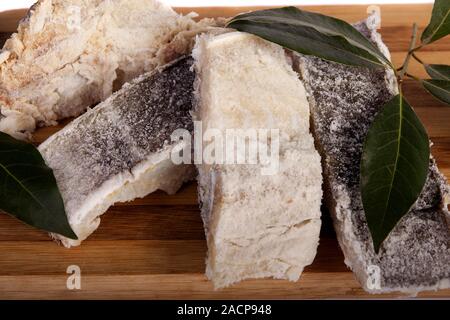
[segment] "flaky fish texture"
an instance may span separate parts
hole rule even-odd
[[[30,9],[27,17],[20,22],[18,30],[5,44],[0,54],[0,130],[19,138],[27,138],[39,126],[55,125],[59,119],[79,115],[88,107],[106,99],[124,83],[190,51],[196,33],[203,31],[209,26],[216,24],[215,20],[207,19],[197,22],[193,20],[195,14],[184,16],[178,14],[169,7],[155,0],[40,0]]]
[[[222,288],[245,279],[271,277],[278,279],[298,280],[305,266],[311,264],[315,256],[319,240],[322,190],[322,183],[320,157],[314,146],[313,138],[309,130],[309,106],[304,88],[282,47],[246,33],[234,32],[215,36],[210,34],[200,36],[193,52],[196,69],[196,101],[194,118],[201,121],[206,136],[213,131],[227,137],[230,128],[252,133],[261,128],[279,132],[279,137],[272,136],[266,140],[258,133],[258,150],[268,150],[277,157],[270,165],[271,170],[264,173],[262,169],[267,167],[263,160],[240,163],[217,162],[210,164],[205,161],[197,165],[198,171],[199,197],[208,247],[206,274],[216,288]],[[234,145],[233,139],[226,138],[225,159],[234,158],[234,152],[244,155],[250,152],[250,143],[244,146]],[[205,151],[211,147],[206,138],[203,145]],[[278,141],[279,149],[274,149],[270,141]],[[223,153],[214,148],[214,154]]]

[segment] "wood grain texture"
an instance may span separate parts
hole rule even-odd
[[[345,267],[343,255],[338,246],[328,213],[323,209],[323,224],[317,257],[312,265],[307,268],[298,283],[267,279],[246,281],[224,290],[214,291],[211,284],[203,275],[206,247],[202,225],[197,204],[196,182],[187,183],[176,195],[169,196],[162,192],[157,192],[142,199],[114,206],[103,216],[101,226],[82,246],[70,250],[60,247],[50,240],[45,232],[35,230],[4,214],[0,214],[0,299],[61,299],[167,299],[227,299],[250,298],[266,299],[275,298],[287,299],[308,298],[379,298],[398,297],[398,294],[380,295],[369,295],[363,291],[351,272]],[[408,80],[403,87],[406,96],[424,123],[434,143],[432,150],[441,170],[450,177],[450,109],[426,93],[419,84]],[[409,40],[412,21],[418,22],[420,28],[424,28],[428,22],[432,5],[381,5],[383,39],[390,49],[394,63],[399,66],[403,61]],[[319,6],[305,8],[354,22],[366,17],[366,6]],[[418,55],[428,63],[450,63],[450,42],[446,38],[421,51]],[[0,44],[7,33],[15,30],[18,21],[27,11],[19,10],[0,14]],[[206,8],[190,9],[182,8],[179,12],[197,11],[202,16],[230,16],[256,8]],[[74,264],[80,266],[82,271],[82,290],[71,291],[66,288],[67,267]],[[68,119],[58,126],[37,130],[33,143],[38,144],[72,120]],[[450,298],[450,290],[421,293],[419,297]],[[410,72],[420,77],[426,76],[421,66],[413,61]]]

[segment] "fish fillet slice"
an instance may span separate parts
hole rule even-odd
[[[0,131],[6,132],[19,138],[27,138],[39,126],[54,125],[60,119],[79,115],[89,107],[105,99],[125,83],[142,74],[167,63],[191,50],[194,35],[216,22],[210,18],[197,23],[192,19],[194,15],[183,16],[176,13],[169,7],[156,0],[40,0],[30,10],[27,17],[20,23],[17,33],[7,40],[0,54]]]
[[[397,291],[413,294],[423,290],[431,290],[450,287],[450,231],[448,223],[450,219],[445,198],[448,194],[448,187],[445,178],[439,171],[433,159],[431,159],[427,181],[420,197],[408,214],[396,226],[382,246],[378,255],[374,251],[361,200],[359,185],[360,171],[359,166],[364,138],[376,114],[382,107],[398,90],[391,72],[353,68],[311,57],[302,56],[299,61],[299,68],[309,96],[315,137],[323,159],[327,203],[333,218],[338,239],[345,256],[345,263],[351,268],[365,290],[372,293],[379,293]],[[370,39],[389,57],[389,53],[375,27],[376,16],[371,16],[367,21],[357,24],[357,28]]]
[[[243,279],[269,277],[281,279],[298,280],[304,267],[312,263],[316,253],[320,232],[321,176],[320,158],[314,147],[313,139],[309,131],[309,107],[304,89],[281,47],[245,33],[234,32],[217,36],[203,35],[197,40],[193,55],[196,61],[197,79],[197,106],[195,119],[201,120],[203,129],[217,129],[225,136],[226,129],[280,129],[279,170],[272,175],[262,175],[262,164],[198,164],[199,196],[208,245],[207,266],[206,274],[216,288],[225,287]],[[209,143],[203,142],[205,148]]]
[[[69,222],[79,239],[75,241],[58,235],[53,235],[68,247],[78,245],[98,227],[101,215],[114,203],[128,201],[144,196],[158,189],[172,193],[176,192],[183,182],[194,177],[194,167],[187,165],[174,165],[170,158],[171,151],[178,144],[171,142],[170,136],[175,129],[193,130],[192,120],[190,112],[192,107],[194,72],[191,70],[192,60],[187,57],[152,73],[143,75],[124,87],[101,104],[78,118],[43,143],[38,149],[49,166],[53,169],[64,203]]]

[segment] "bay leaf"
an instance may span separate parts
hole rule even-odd
[[[410,209],[417,199],[425,183],[428,171],[430,151],[428,136],[422,124],[408,103],[401,95],[397,95],[386,104],[376,117],[369,131],[365,140],[361,162],[361,193],[363,205],[368,225],[372,238],[375,251],[378,252],[382,243],[404,215],[408,213]]]
[[[447,104],[450,104],[450,80],[449,80],[428,79],[430,80],[422,80],[422,84],[426,90],[439,100]]]
[[[433,42],[442,38],[450,34],[450,0],[435,0],[430,21],[428,25],[423,32],[421,36],[421,40],[423,44],[427,44]]]
[[[430,64],[432,65],[425,64],[424,66],[429,76],[434,79],[441,80],[449,80],[450,82],[450,66],[446,65],[438,64]]]
[[[0,209],[24,222],[29,225],[46,231],[56,233],[72,239],[77,239],[77,237],[71,228],[67,219],[62,198],[59,191],[53,172],[46,164],[38,150],[31,144],[21,141],[15,139],[5,133],[0,132]]]
[[[390,62],[373,43],[347,22],[331,17],[316,13],[301,10],[295,7],[286,7],[282,8],[254,11],[234,17],[226,26],[242,31],[249,32],[303,54],[312,55],[328,60],[350,65],[369,67],[373,68],[382,67],[386,64],[392,67]]]

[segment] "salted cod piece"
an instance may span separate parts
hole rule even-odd
[[[375,116],[382,107],[399,90],[391,72],[381,70],[377,71],[344,66],[312,57],[301,56],[299,65],[312,110],[313,127],[315,139],[321,153],[323,163],[325,192],[329,195],[326,201],[331,213],[339,242],[345,256],[345,263],[353,272],[365,290],[371,293],[381,293],[397,291],[412,294],[422,291],[450,287],[450,232],[448,223],[450,218],[445,198],[448,193],[448,188],[445,178],[439,171],[434,160],[430,159],[429,173],[426,184],[418,200],[407,215],[396,226],[382,246],[378,255],[374,251],[362,204],[359,186],[360,162],[364,139]],[[376,16],[371,16],[365,21],[356,25],[356,28],[370,39],[390,58],[389,52],[376,31]]]
[[[139,77],[130,84],[125,84],[123,88],[105,101],[75,120],[42,144],[39,149],[47,164],[53,169],[59,189],[61,192],[69,222],[79,239],[75,241],[56,234],[52,235],[67,247],[78,245],[99,227],[100,217],[113,203],[128,201],[144,196],[158,189],[163,190],[171,194],[176,192],[184,181],[194,178],[195,167],[188,165],[174,165],[169,154],[178,143],[171,142],[171,133],[177,129],[193,130],[192,118],[190,112],[192,108],[194,73],[192,69],[192,58],[185,58],[170,65]]]
[[[0,130],[19,138],[28,138],[37,126],[55,125],[58,119],[79,115],[88,107],[104,100],[125,83],[142,74],[167,63],[180,56],[189,53],[194,42],[194,35],[205,30],[217,22],[211,19],[205,19],[197,23],[193,20],[194,14],[182,16],[157,0],[40,0],[30,10],[27,17],[21,21],[17,31],[5,44],[0,54]]]
[[[234,32],[216,36],[204,35],[199,38],[193,52],[197,74],[196,86],[198,103],[194,118],[201,121],[204,134],[209,129],[216,129],[225,136],[227,129],[279,129],[279,170],[272,175],[262,175],[262,164],[198,164],[199,198],[208,246],[206,273],[216,288],[226,287],[243,279],[269,277],[294,281],[298,280],[305,266],[311,264],[315,256],[319,239],[322,189],[320,157],[313,144],[313,138],[309,131],[309,108],[304,88],[281,47],[246,33]]]

